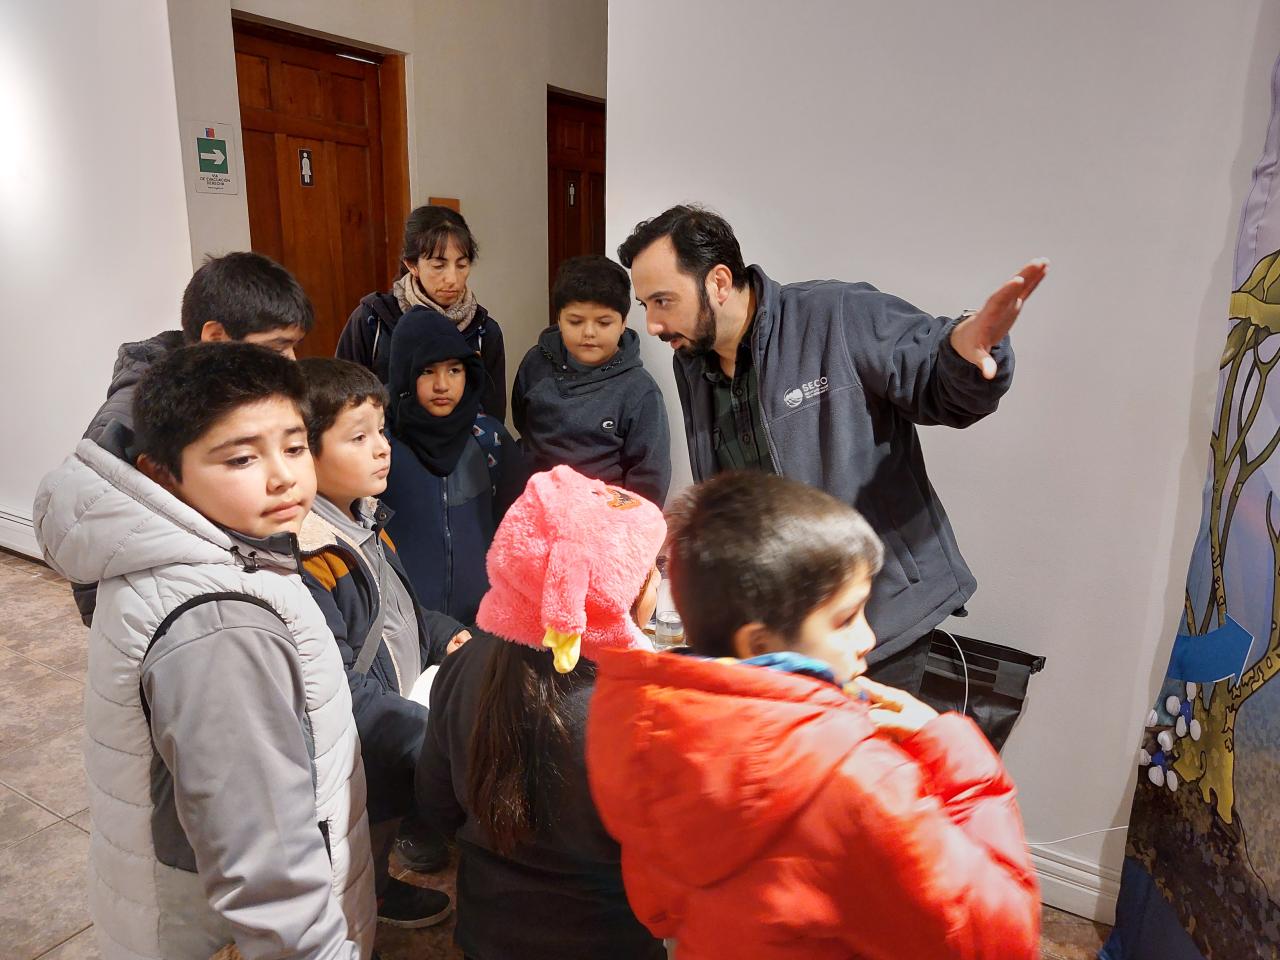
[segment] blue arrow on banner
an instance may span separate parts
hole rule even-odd
[[[1176,635],[1167,676],[1171,679],[1203,683],[1211,683],[1229,677],[1238,677],[1243,671],[1253,643],[1253,636],[1228,615],[1223,626],[1202,635]]]

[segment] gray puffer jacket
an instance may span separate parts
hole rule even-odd
[[[84,750],[92,825],[89,903],[101,953],[108,960],[205,960],[233,941],[245,959],[367,960],[372,950],[376,914],[360,751],[343,664],[326,623],[299,576],[295,541],[288,535],[257,542],[231,536],[93,440],[82,440],[75,454],[43,480],[33,509],[37,535],[47,561],[71,580],[99,583],[98,608],[90,634]]]
[[[113,422],[133,430],[132,400],[138,383],[147,370],[171,351],[183,345],[185,341],[181,330],[163,332],[147,340],[122,344],[119,348],[115,365],[105,401],[94,416],[84,434],[84,438],[99,441]],[[72,580],[72,594],[85,626],[91,625],[96,603],[96,582],[82,583]]]
[[[147,370],[171,351],[184,345],[184,336],[180,330],[163,332],[145,341],[124,343],[119,348],[106,399],[93,418],[84,434],[87,439],[99,440],[112,421],[133,429],[132,402],[136,386]]]

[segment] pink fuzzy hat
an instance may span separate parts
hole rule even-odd
[[[653,648],[631,617],[631,610],[649,576],[667,533],[661,510],[643,497],[583,476],[567,466],[560,466],[532,477],[522,495],[510,507],[496,533],[486,559],[491,588],[481,601],[476,623],[481,629],[507,640],[536,648],[551,647],[558,672],[567,673],[574,668],[580,654],[591,659],[598,648]]]

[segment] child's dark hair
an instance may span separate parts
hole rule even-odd
[[[253,252],[233,252],[220,257],[209,257],[188,282],[182,299],[181,322],[185,339],[189,343],[199,342],[204,324],[210,321],[220,322],[231,340],[243,340],[247,335],[296,326],[308,333],[314,324],[314,309],[304,290],[288,270],[268,257]]]
[[[748,281],[748,274],[737,238],[728,222],[716,213],[696,205],[677,205],[649,220],[637,224],[632,233],[618,248],[619,261],[630,269],[636,256],[663,237],[670,238],[676,253],[677,264],[682,272],[693,277],[701,287],[710,271],[721,263],[730,270],[734,287],[741,289]]]
[[[348,409],[371,401],[385,410],[388,402],[386,389],[373,372],[357,363],[334,358],[315,357],[302,359],[296,363],[305,377],[307,389],[306,399],[308,442],[314,455],[320,455],[323,435],[331,428],[339,415]]]
[[[552,748],[569,740],[572,722],[569,701],[574,689],[595,679],[595,663],[583,658],[569,675],[555,671],[550,652],[502,641],[493,648],[485,669],[469,750],[467,804],[498,855],[510,856],[518,845],[531,839],[540,824],[556,817],[554,806],[555,790],[563,781],[564,773],[554,764]]]
[[[751,472],[730,472],[698,485],[679,498],[668,510],[667,570],[675,603],[684,624],[688,644],[701,656],[735,656],[733,638],[739,627],[758,621],[784,638],[797,638],[804,619],[858,573],[872,577],[879,571],[883,557],[882,543],[858,511],[821,490],[783,477]]]
[[[552,290],[553,313],[557,316],[562,309],[572,303],[594,303],[613,309],[625,319],[630,306],[631,288],[627,273],[619,264],[602,255],[585,255],[571,258],[563,262],[559,268]]]
[[[181,481],[182,452],[217,423],[240,407],[276,397],[291,401],[305,414],[306,382],[296,363],[265,348],[246,343],[222,342],[186,346],[170,352],[143,375],[133,399],[133,413],[138,451]]]
[[[402,255],[402,260],[415,262],[424,257],[444,257],[450,240],[454,241],[468,259],[475,260],[478,255],[478,247],[469,226],[461,214],[447,207],[435,205],[426,205],[414,209],[408,217],[405,225]],[[401,275],[408,270],[402,263]]]

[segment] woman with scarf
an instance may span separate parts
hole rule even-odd
[[[406,222],[402,252],[402,272],[389,293],[373,292],[363,298],[345,325],[335,356],[359,363],[374,371],[381,381],[388,384],[392,336],[402,315],[413,306],[422,306],[448,317],[482,361],[484,380],[480,395],[481,410],[500,421],[505,419],[507,407],[504,340],[498,324],[478,302],[468,284],[469,272],[477,254],[477,244],[463,216],[448,207],[429,205],[414,209]]]
[[[399,555],[423,606],[471,624],[488,585],[484,560],[500,519],[523,489],[528,474],[520,450],[498,419],[480,411],[485,374],[482,361],[450,318],[421,306],[413,306],[399,319],[392,339],[389,368],[391,468],[383,500],[393,513],[386,530],[399,546]]]

